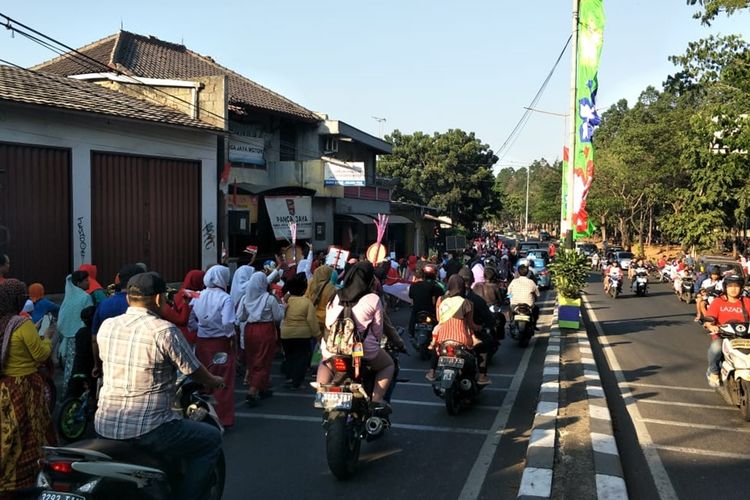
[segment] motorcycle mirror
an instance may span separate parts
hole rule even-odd
[[[212,359],[212,363],[215,365],[223,365],[227,364],[228,360],[228,354],[225,352],[219,352],[215,353]]]

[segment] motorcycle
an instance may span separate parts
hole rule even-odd
[[[452,341],[445,341],[438,346],[437,353],[439,357],[434,381],[432,385],[434,393],[445,401],[446,408],[448,415],[457,415],[463,407],[472,404],[483,387],[477,383],[478,367],[478,357],[468,346]]]
[[[326,432],[326,457],[329,468],[335,477],[340,480],[347,479],[355,473],[358,464],[362,439],[372,441],[383,436],[390,426],[390,407],[374,404],[371,399],[376,373],[365,363],[355,362],[355,356],[337,355],[330,359],[334,372],[332,383],[323,384],[314,381],[310,384],[316,391],[314,407],[323,410],[323,426]],[[397,350],[393,343],[385,341],[384,348],[394,360],[395,370],[385,398],[388,401],[398,379],[399,365]]]
[[[511,307],[510,335],[513,339],[518,341],[519,346],[524,348],[527,347],[530,340],[533,335],[534,329],[533,330],[532,309],[528,304],[517,304]]]
[[[431,354],[428,347],[432,339],[432,332],[435,326],[435,320],[428,312],[422,311],[417,314],[417,318],[414,327],[414,340],[421,360],[428,360]]]
[[[680,292],[678,298],[688,304],[692,303],[695,296],[694,291],[695,279],[691,274],[681,278],[680,288]]]
[[[721,385],[716,389],[728,404],[739,407],[745,421],[750,421],[750,323],[730,323],[721,325],[719,335],[722,340],[722,347],[723,359],[720,372]],[[705,321],[711,321],[715,318],[705,317]]]
[[[57,427],[59,435],[68,441],[73,441],[81,438],[89,424],[93,419],[96,407],[97,394],[101,386],[102,379],[98,378],[95,388],[88,387],[88,383],[84,383],[84,389],[80,396],[69,397],[62,402],[57,420]],[[80,374],[74,374],[71,379],[85,379],[86,377]]]
[[[637,296],[646,296],[648,289],[648,271],[644,268],[637,268],[635,271],[634,284],[635,288],[634,290]]]
[[[659,283],[668,283],[672,282],[672,276],[675,271],[676,266],[671,265],[667,265],[661,269],[659,273]]]
[[[66,447],[44,447],[45,457],[40,461],[41,469],[37,477],[36,486],[40,493],[39,500],[150,499],[172,499],[183,475],[181,464],[168,461],[139,447],[129,441],[104,439],[90,439],[72,443]],[[184,418],[211,425],[224,432],[210,397],[200,393],[202,385],[186,377],[179,380],[173,409]],[[225,478],[225,464],[223,450],[212,475],[208,500],[220,500],[223,491]],[[227,353],[216,353],[210,366],[227,364],[228,359]]]
[[[622,293],[622,278],[618,276],[609,275],[609,283],[608,294],[614,299],[616,299],[618,295]]]

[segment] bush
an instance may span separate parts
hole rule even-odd
[[[583,289],[586,285],[589,273],[588,257],[574,250],[561,249],[556,255],[554,261],[549,265],[552,281],[559,294],[565,297],[573,299],[579,298]]]

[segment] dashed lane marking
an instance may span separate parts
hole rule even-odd
[[[663,445],[655,445],[656,448],[663,451],[699,455],[706,456],[714,458],[718,457],[723,458],[727,458],[741,460],[750,460],[750,454],[742,454],[712,450],[708,450],[686,447]]]
[[[729,427],[704,424],[700,424],[688,422],[666,420],[646,418],[643,418],[639,421],[646,423],[669,426],[703,429],[717,431],[742,433],[745,434],[750,434],[750,428],[736,427]]]
[[[669,401],[648,399],[646,398],[640,399],[636,398],[638,403],[653,404],[661,405],[685,407],[706,409],[719,410],[724,410],[735,411],[738,409],[735,407],[731,407],[727,405],[716,405],[692,403],[680,402],[675,402]]]
[[[710,388],[701,388],[681,386],[660,385],[654,384],[650,384],[634,382],[623,381],[619,381],[618,384],[621,387],[636,387],[653,388],[660,389],[677,390],[699,392],[715,392],[715,390]]]

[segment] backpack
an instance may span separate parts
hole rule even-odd
[[[325,330],[324,337],[327,350],[334,355],[340,355],[351,356],[353,352],[355,344],[363,342],[367,334],[367,329],[363,332],[358,332],[351,314],[351,306],[346,305],[333,324]]]

